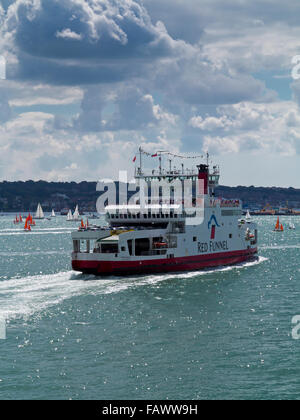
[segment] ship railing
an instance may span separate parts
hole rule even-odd
[[[175,177],[182,176],[186,177],[189,176],[198,176],[198,170],[194,169],[190,169],[186,168],[184,171],[177,169],[171,170],[162,169],[160,170],[156,169],[145,171],[139,172],[137,171],[135,175],[137,178],[142,177],[140,178],[147,177],[160,177],[158,178],[165,177],[172,177],[177,176]]]

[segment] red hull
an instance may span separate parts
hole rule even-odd
[[[88,261],[72,260],[72,266],[73,270],[85,273],[99,275],[122,275],[143,274],[158,273],[173,272],[190,271],[203,269],[213,267],[231,265],[247,261],[253,258],[257,252],[257,248],[251,249],[213,254],[201,255],[186,257],[181,257],[168,259],[158,260],[126,261]]]

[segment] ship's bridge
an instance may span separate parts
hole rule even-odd
[[[197,168],[199,169],[182,169],[182,171],[178,170],[166,170],[164,169],[148,171],[141,171],[139,167],[135,172],[135,178],[137,181],[142,180],[147,183],[165,181],[171,182],[177,180],[183,181],[190,180],[194,182],[200,179],[203,179],[201,175],[206,174],[207,178],[208,188],[213,192],[215,188],[219,185],[220,173],[218,165],[213,167],[212,171],[209,171],[209,165],[198,165]]]

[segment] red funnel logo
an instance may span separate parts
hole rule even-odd
[[[215,235],[216,227],[215,225],[212,225],[211,230],[211,235],[210,239],[213,239],[211,240],[215,239]]]
[[[215,239],[216,227],[216,226],[219,227],[221,226],[219,225],[215,216],[216,215],[212,215],[208,223],[208,229],[209,229],[211,225],[211,235],[210,239]]]

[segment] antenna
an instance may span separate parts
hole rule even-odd
[[[162,175],[162,154],[165,153],[165,154],[169,152],[163,151],[162,150],[157,152],[159,156],[159,174]]]
[[[139,171],[141,175],[142,173],[142,153],[143,151],[141,147],[139,147],[140,161],[140,166]]]

